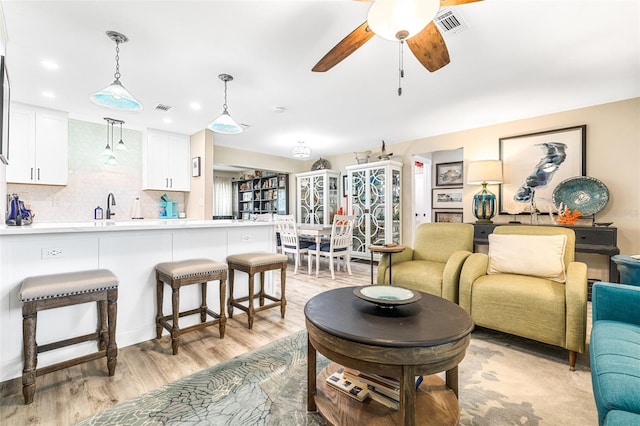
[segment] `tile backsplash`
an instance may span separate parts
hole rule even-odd
[[[69,119],[69,169],[68,184],[64,186],[14,184],[7,184],[7,193],[18,193],[20,197],[35,213],[35,221],[73,221],[93,219],[94,210],[98,205],[106,211],[106,201],[109,191],[114,194],[117,204],[110,209],[115,213],[114,220],[130,219],[135,198],[139,197],[143,218],[157,218],[159,214],[158,202],[165,192],[159,191],[142,190],[142,151],[143,135],[141,131],[123,128],[122,135],[127,151],[115,151],[117,165],[104,165],[104,158],[101,154],[107,142],[107,125]],[[166,192],[170,200],[178,203],[179,211],[184,211],[184,194],[180,192]],[[114,137],[116,144],[120,137],[120,129],[116,127]]]

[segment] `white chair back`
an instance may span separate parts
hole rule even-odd
[[[295,216],[291,215],[278,215],[276,218],[276,229],[280,237],[281,245],[281,252],[284,254],[289,253],[294,255],[294,275],[297,274],[298,267],[300,262],[300,256],[307,252],[307,248],[301,249],[295,218]]]
[[[346,250],[350,251],[352,246],[353,232],[353,228],[355,220],[355,216],[339,215],[335,215],[332,227],[330,252]]]

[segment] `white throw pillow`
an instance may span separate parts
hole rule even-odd
[[[488,274],[508,273],[539,277],[559,282],[566,282],[564,259],[565,248],[567,239],[566,235],[517,235],[492,234],[488,235],[489,243],[489,262],[487,270]]]

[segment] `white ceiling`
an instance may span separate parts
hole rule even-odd
[[[341,39],[366,20],[369,3],[346,0],[320,1],[14,1],[1,1],[8,35],[6,59],[10,78],[12,100],[68,111],[71,117],[103,123],[102,117],[108,116],[124,120],[126,129],[149,127],[189,134],[196,133],[222,112],[223,84],[217,77],[222,72],[235,76],[228,86],[229,113],[239,122],[250,125],[241,135],[215,135],[215,144],[289,157],[292,147],[302,139],[313,149],[312,158],[379,147],[382,140],[392,144],[465,129],[640,96],[640,6],[638,0],[488,0],[450,8],[471,27],[465,32],[445,36],[452,63],[435,73],[427,72],[405,48],[403,94],[398,97],[398,44],[375,37],[327,73],[311,73],[312,66]],[[88,95],[111,83],[115,69],[115,44],[104,34],[108,29],[124,33],[131,41],[120,46],[121,81],[146,107],[142,113],[120,113],[102,109],[89,102]],[[51,72],[40,64],[45,59],[58,63],[59,69]],[[175,107],[168,113],[155,110],[157,103]],[[189,103],[200,102],[202,109],[194,112]],[[56,94],[54,99],[42,97],[43,90]],[[275,107],[285,107],[283,114],[274,112]]]

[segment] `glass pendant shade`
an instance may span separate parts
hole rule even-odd
[[[407,39],[415,35],[424,29],[435,16],[439,10],[440,4],[440,0],[376,0],[371,6],[368,13],[367,22],[372,31],[376,34],[388,40],[394,41]]]
[[[115,80],[112,84],[95,93],[90,96],[91,101],[100,106],[107,108],[127,112],[140,112],[143,108],[142,104],[135,99],[122,85],[119,80]]]
[[[113,151],[110,146],[111,145],[107,144],[101,155],[107,157],[113,156]]]
[[[226,74],[219,74],[218,78],[224,82],[224,98],[223,111],[221,115],[208,125],[208,128],[217,133],[226,134],[236,134],[241,133],[243,129],[230,115],[227,109],[227,82],[234,80],[232,75]]]
[[[233,119],[229,114],[226,108],[225,108],[221,115],[209,124],[208,128],[215,132],[223,134],[237,134],[243,131],[242,127],[238,124]]]
[[[116,70],[114,76],[115,80],[108,86],[99,91],[94,93],[89,97],[92,102],[100,106],[110,109],[127,112],[140,112],[143,108],[142,104],[124,87],[120,81],[119,58],[119,45],[128,41],[128,38],[123,34],[113,31],[107,31],[106,35],[116,43]]]
[[[467,184],[482,184],[481,191],[474,195],[472,209],[474,215],[477,219],[477,223],[492,223],[491,219],[496,215],[496,196],[487,189],[487,184],[497,184],[502,183],[503,178],[502,171],[502,163],[498,160],[484,160],[470,163],[467,172]]]

